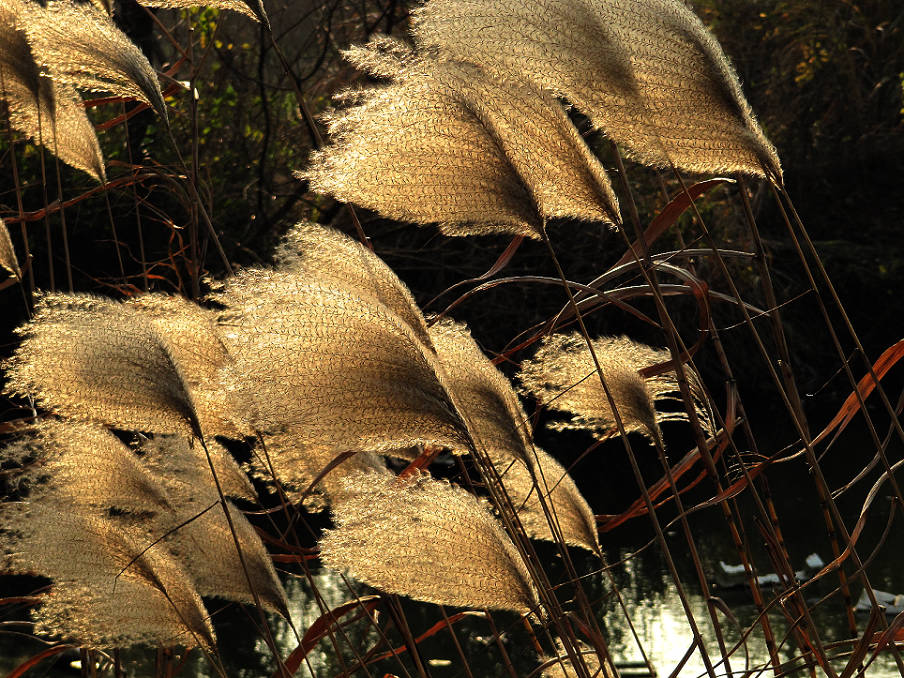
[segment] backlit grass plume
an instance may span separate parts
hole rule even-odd
[[[44,407],[71,418],[99,422],[125,429],[200,435],[197,415],[188,386],[171,350],[145,314],[130,306],[88,295],[52,295],[43,296],[31,322],[19,329],[23,341],[7,364],[7,392],[36,398]]]
[[[109,15],[92,5],[56,0],[52,0],[44,7],[36,3],[29,3],[23,13],[23,26],[35,57],[40,66],[50,70],[56,80],[91,92],[107,92],[113,95],[137,99],[151,106],[163,120],[167,120],[166,108],[155,71],[141,51],[115,25]]]
[[[344,500],[347,494],[341,480],[345,475],[358,472],[389,473],[383,457],[375,453],[360,451],[334,464],[340,453],[330,446],[312,446],[299,443],[298,428],[287,428],[286,431],[264,435],[264,445],[256,446],[249,464],[251,474],[271,487],[278,483],[292,502],[301,502],[308,511],[317,512]],[[322,475],[331,465],[331,470]]]
[[[206,457],[203,452],[192,450],[178,438],[164,436],[145,442],[141,447],[143,461],[167,491],[171,509],[150,519],[136,521],[147,533],[150,541],[156,539],[178,526],[182,526],[163,540],[167,547],[188,572],[200,595],[253,604],[254,599],[237,553],[236,545],[222,509]],[[232,505],[228,504],[231,519],[254,587],[267,608],[288,618],[286,597],[263,543],[245,516]],[[224,494],[245,497],[254,491],[247,479],[225,450],[215,445],[210,451]]]
[[[564,543],[600,553],[596,521],[592,510],[567,471],[550,455],[541,449],[533,447],[532,474],[521,463],[494,461],[496,469],[524,529],[531,538],[556,542],[549,520],[555,521]],[[538,496],[539,488],[543,488],[544,500],[552,516],[548,517]]]
[[[232,399],[220,380],[220,373],[232,360],[223,341],[214,313],[185,298],[158,294],[145,294],[131,299],[124,305],[144,315],[154,328],[178,365],[183,379],[190,389],[195,412],[205,435],[222,435],[234,438],[242,438],[253,434],[253,430],[245,420],[239,404]]]
[[[328,120],[333,144],[312,156],[309,169],[301,175],[311,180],[312,189],[375,210],[388,217],[423,224],[436,222],[447,235],[510,233],[539,239],[544,218],[565,217],[591,221],[617,221],[617,202],[604,170],[585,144],[557,101],[550,95],[516,80],[501,80],[469,63],[441,62],[404,53],[404,48],[383,39],[372,47],[350,51],[350,60],[383,76],[392,71],[391,83],[346,95],[355,103]]]
[[[8,229],[5,223],[0,218],[0,267],[13,275],[17,279],[21,279],[21,272]]]
[[[465,325],[449,320],[440,320],[430,327],[431,336],[450,389],[455,393],[456,402],[464,414],[475,444],[494,460],[518,459],[523,465],[531,465],[531,431],[530,423],[510,382],[487,358],[479,348]]]
[[[472,61],[507,78],[525,80],[567,99],[595,125],[640,161],[663,168],[670,162],[690,172],[740,172],[763,175],[763,166],[780,174],[778,157],[753,117],[735,73],[715,39],[681,0],[450,0],[431,0],[415,12],[414,37],[420,47],[433,49],[446,58]]]
[[[105,178],[104,162],[94,129],[75,90],[64,83],[41,76],[41,70],[34,58],[23,28],[27,20],[23,16],[26,4],[20,0],[5,0],[0,6],[0,96],[7,104],[10,125],[36,143],[41,143],[66,163],[89,174],[100,182]]]
[[[389,266],[364,245],[334,229],[309,222],[301,222],[293,227],[286,235],[277,252],[277,264],[280,270],[289,271],[325,281],[332,281],[342,289],[356,292],[361,296],[371,298],[385,306],[408,324],[425,346],[431,346],[431,341],[424,317],[410,291]]]
[[[33,452],[20,477],[28,486],[29,498],[46,497],[48,501],[58,501],[70,504],[74,510],[84,510],[88,507],[122,510],[139,513],[169,510],[168,497],[160,484],[141,463],[134,453],[115,436],[102,427],[75,422],[46,419],[36,424],[34,432],[26,441]]]
[[[213,488],[213,481],[207,456],[199,444],[193,444],[184,436],[158,435],[141,442],[139,449],[143,462],[156,476],[165,478],[165,486],[181,488],[176,495],[191,494],[194,485]],[[206,445],[218,479],[225,496],[250,501],[257,501],[257,495],[251,482],[229,452],[218,443],[212,440],[207,440]]]
[[[85,516],[68,504],[42,501],[34,504],[7,503],[0,506],[0,532],[3,536],[3,570],[9,573],[38,575],[53,580],[51,591],[35,614],[36,632],[89,648],[115,648],[135,645],[168,646],[180,645],[214,647],[214,634],[202,602],[185,572],[162,546],[155,546],[146,551],[139,534],[123,529],[109,519]]]
[[[430,331],[448,384],[467,422],[476,446],[486,454],[495,467],[528,535],[534,538],[555,541],[549,521],[538,496],[540,489],[566,543],[599,552],[595,519],[587,503],[566,471],[551,457],[533,444],[530,422],[510,382],[490,361],[479,348],[465,325],[449,320],[442,320],[431,326]]]
[[[426,443],[456,448],[468,444],[468,434],[438,376],[432,356],[407,324],[379,302],[286,271],[261,270],[244,272],[231,279],[215,299],[227,307],[220,322],[235,362],[226,380],[241,393],[253,412],[253,424],[264,433],[291,433],[300,449],[329,458],[350,450],[382,452]]]
[[[370,474],[359,474],[346,479],[351,498],[333,509],[338,528],[327,532],[320,542],[321,556],[327,566],[349,572],[353,577],[382,590],[433,603],[463,607],[511,610],[523,614],[536,610],[538,604],[535,590],[527,571],[513,544],[482,501],[462,489],[424,475],[408,480]]]
[[[557,658],[548,658],[547,663],[555,661],[545,668],[541,674],[541,678],[578,678],[581,674],[576,670],[572,661],[568,657],[561,640],[556,639]],[[617,674],[607,663],[601,663],[598,653],[583,643],[578,643],[575,650],[580,653],[581,661],[585,668],[588,675],[592,678],[614,678]]]
[[[589,429],[599,436],[608,437],[616,427],[615,418],[598,376],[589,350],[583,338],[577,333],[552,335],[546,338],[534,357],[523,362],[518,376],[523,388],[546,407],[570,414],[571,420],[554,425],[561,428]],[[635,362],[636,349],[631,341],[625,338],[605,337],[594,341],[594,349],[600,361],[603,374],[626,432],[639,432],[654,440],[661,440],[653,398],[653,393],[647,381],[638,372],[646,365]]]

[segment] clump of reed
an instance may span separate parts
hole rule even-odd
[[[302,223],[290,230],[277,251],[274,266],[249,268],[215,281],[201,302],[151,292],[121,301],[82,294],[42,294],[5,369],[5,393],[35,403],[41,412],[28,433],[6,447],[2,459],[16,468],[17,499],[0,504],[4,572],[38,574],[53,581],[35,614],[36,632],[97,650],[135,645],[200,647],[214,656],[216,640],[202,596],[256,605],[289,618],[287,598],[264,541],[232,500],[257,501],[256,487],[215,436],[241,441],[252,456],[246,467],[257,484],[276,490],[291,529],[304,520],[298,506],[330,510],[334,523],[312,550],[269,535],[281,561],[306,566],[312,557],[384,593],[382,601],[398,615],[393,595],[454,607],[500,610],[520,615],[527,628],[561,635],[552,660],[534,636],[544,675],[616,675],[568,548],[576,545],[605,570],[596,516],[564,466],[534,443],[532,423],[511,381],[492,363],[464,323],[424,315],[407,286],[369,247],[318,224]],[[601,224],[623,233],[632,200],[618,199],[606,169],[573,122],[570,105],[641,164],[696,173],[733,172],[781,181],[780,162],[745,101],[736,75],[715,40],[680,0],[557,0],[546,2],[431,0],[415,12],[410,44],[383,36],[347,51],[348,60],[379,83],[346,92],[326,118],[330,139],[298,174],[320,193],[454,236],[502,234],[545,241],[581,332],[548,334],[518,372],[520,392],[571,418],[552,427],[589,430],[602,441],[621,433],[641,433],[663,451],[663,421],[699,422],[700,451],[724,435],[699,376],[683,354],[663,308],[656,307],[671,348],[658,350],[623,337],[592,337],[556,255],[545,226],[552,219]],[[13,1],[0,8],[0,89],[13,127],[100,182],[106,180],[103,157],[75,89],[143,101],[167,126],[167,104],[153,67],[100,8],[57,1],[44,6]],[[529,540],[554,542],[575,596],[565,602]],[[147,0],[152,7],[212,6],[238,12],[269,26],[260,2]],[[335,628],[352,606],[327,611],[306,633],[288,664]],[[657,271],[676,270],[651,259],[641,238],[636,267],[658,303]],[[451,484],[424,471],[439,452],[464,469]],[[0,266],[22,279],[8,233],[0,223]],[[685,412],[657,409],[662,400],[682,400]],[[575,627],[594,643],[592,649],[577,642]],[[193,184],[197,218],[205,210]],[[655,507],[644,493],[656,528]],[[407,637],[402,618],[392,622]]]

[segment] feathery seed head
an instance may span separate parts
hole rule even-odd
[[[10,572],[43,576],[54,580],[53,590],[36,614],[36,632],[56,636],[86,647],[101,648],[126,647],[134,645],[168,646],[177,645],[214,647],[214,634],[202,602],[186,574],[163,546],[156,545],[145,551],[148,541],[139,533],[114,523],[110,518],[88,517],[65,503],[45,500],[28,504],[3,504],[0,508],[0,531],[5,532],[6,568]]]
[[[328,567],[347,571],[355,578],[386,591],[437,604],[509,610],[526,615],[538,608],[537,595],[525,566],[511,541],[483,503],[465,490],[423,475],[410,480],[370,474],[358,474],[345,479],[350,498],[333,510],[338,528],[327,532],[320,542],[321,557]]]
[[[23,24],[32,50],[39,64],[53,73],[54,79],[85,90],[108,92],[114,95],[137,99],[151,106],[166,124],[167,118],[166,108],[155,71],[141,51],[116,27],[109,15],[92,5],[52,0],[44,7],[36,3],[25,4]]]
[[[524,79],[569,101],[607,135],[620,144],[638,161],[660,167],[675,166],[691,172],[741,172],[763,176],[765,167],[780,175],[778,156],[755,121],[734,72],[714,38],[682,0],[489,0],[432,0],[414,12],[414,36],[419,48],[433,50],[443,58],[472,60],[505,77]]]
[[[279,270],[290,272],[334,284],[344,290],[357,292],[360,296],[372,299],[384,305],[401,319],[405,321],[425,346],[432,348],[431,341],[424,318],[410,291],[389,266],[365,246],[334,229],[303,221],[289,230],[277,252],[276,260]]]
[[[380,452],[427,443],[457,448],[468,444],[468,433],[438,375],[433,356],[408,325],[381,303],[323,281],[309,280],[293,271],[259,271],[240,272],[215,299],[227,307],[221,318],[225,339],[235,357],[233,385],[254,409],[254,427],[266,434],[290,432],[301,449],[315,449],[329,459],[351,450]]]
[[[13,275],[17,279],[21,279],[21,271],[6,224],[0,218],[0,268],[4,269]]]
[[[88,295],[47,294],[43,296],[32,321],[19,329],[24,341],[6,364],[8,380],[6,387],[8,393],[33,396],[44,406],[68,417],[98,422],[127,429],[200,435],[197,415],[181,369],[175,361],[173,353],[147,318],[130,306]]]
[[[0,6],[0,98],[7,102],[10,125],[34,141],[43,145],[66,163],[89,174],[99,181],[105,180],[104,163],[95,131],[75,90],[64,83],[41,76],[41,70],[35,60],[25,35],[27,4],[19,0],[5,0]]]
[[[563,428],[590,429],[599,435],[608,436],[616,425],[612,409],[598,377],[590,352],[581,336],[577,333],[567,335],[557,334],[546,338],[534,357],[523,362],[519,376],[523,388],[543,404],[555,410],[570,413],[572,420],[557,425]],[[594,341],[595,352],[600,361],[604,379],[609,389],[626,432],[639,432],[655,440],[661,440],[652,394],[647,383],[638,371],[648,365],[636,363],[637,345],[626,338],[602,338]]]
[[[311,180],[313,189],[373,209],[389,217],[423,224],[436,222],[449,235],[510,233],[539,239],[544,218],[566,217],[594,221],[618,221],[617,201],[603,169],[582,140],[558,102],[552,96],[516,79],[500,79],[470,63],[414,58],[394,43],[381,40],[372,48],[358,48],[351,53],[354,61],[382,76],[392,76],[388,84],[354,93],[354,104],[328,121],[334,144],[313,155],[309,169],[301,175]]]

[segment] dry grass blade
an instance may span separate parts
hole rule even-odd
[[[190,389],[195,410],[203,432],[208,436],[219,435],[235,438],[243,438],[254,433],[241,412],[238,404],[230,398],[230,393],[221,386],[220,371],[232,361],[221,336],[214,313],[186,299],[159,294],[147,294],[130,300],[126,306],[144,315],[164,342],[180,369],[184,380]]]
[[[355,578],[386,591],[433,603],[465,607],[501,609],[526,614],[537,609],[537,597],[529,575],[514,546],[490,512],[477,498],[460,488],[423,476],[408,481],[359,473],[346,479],[351,498],[334,510],[338,527],[326,533],[320,543],[322,560],[330,567],[347,571]]]
[[[384,74],[396,67],[391,84],[347,95],[355,104],[330,119],[331,146],[313,156],[310,168],[302,175],[311,180],[313,189],[375,210],[388,217],[424,224],[436,222],[449,235],[504,233],[540,238],[543,217],[568,217],[592,221],[618,220],[617,202],[605,173],[554,98],[527,85],[497,79],[472,64],[405,58],[402,46],[393,51],[384,38],[369,52],[361,47],[351,55],[356,62]]]
[[[239,0],[138,0],[141,5],[153,8],[176,9],[209,8],[232,11],[242,14],[256,21],[261,21],[256,12],[249,4]]]
[[[231,279],[217,300],[228,307],[221,320],[224,335],[236,360],[227,381],[244,396],[254,413],[254,427],[266,434],[291,432],[299,449],[328,460],[351,450],[381,452],[427,443],[456,448],[468,445],[468,434],[437,374],[433,358],[408,325],[382,305],[287,271],[247,271]]]
[[[32,449],[34,458],[24,469],[21,478],[29,483],[29,498],[41,496],[77,507],[111,508],[139,513],[168,510],[169,506],[166,493],[157,481],[142,465],[134,453],[111,433],[101,427],[68,421],[44,420],[35,426],[35,435],[28,442]]]
[[[145,316],[129,306],[87,295],[53,295],[44,296],[31,322],[18,330],[24,339],[12,358],[6,363],[8,380],[6,387],[8,393],[33,396],[46,407],[71,418],[94,421],[128,429],[188,434],[200,434],[191,396],[172,354]]]
[[[75,90],[64,84],[41,76],[21,26],[21,15],[25,4],[17,0],[8,0],[0,5],[0,97],[7,102],[10,125],[37,143],[41,142],[66,163],[89,174],[100,182],[105,179],[104,162],[93,126],[90,122]]]
[[[4,571],[43,576],[54,580],[54,588],[36,615],[36,633],[51,635],[87,647],[101,648],[128,647],[134,645],[169,646],[177,645],[194,646],[199,642],[209,648],[214,646],[214,635],[202,602],[186,574],[165,549],[156,545],[145,552],[119,576],[121,572],[145,547],[136,534],[122,529],[108,519],[86,517],[67,504],[44,501],[34,505],[5,504],[0,512],[0,529],[4,534]]]
[[[544,499],[557,525],[562,537],[567,544],[583,548],[601,554],[594,514],[567,471],[551,456],[538,447],[533,449],[532,474],[523,465],[513,460],[507,463],[494,460],[494,464],[509,497],[518,514],[521,523],[530,538],[555,541],[549,519],[538,497],[538,486],[547,488]]]
[[[0,218],[0,268],[5,269],[17,279],[21,280],[21,272],[8,229],[5,224]]]
[[[410,291],[392,270],[383,261],[367,248],[336,230],[308,222],[302,222],[293,227],[286,236],[277,253],[277,262],[280,269],[327,281],[333,281],[340,289],[356,291],[360,296],[371,298],[385,306],[407,323],[425,345],[431,346],[430,336],[423,316]]]
[[[163,120],[167,120],[166,107],[155,72],[144,55],[115,25],[109,16],[92,5],[58,1],[49,1],[45,8],[37,4],[29,4],[23,13],[24,27],[34,55],[41,66],[52,71],[54,79],[85,90],[107,92],[117,96],[135,98],[150,105]]]
[[[219,499],[206,458],[182,448],[174,438],[150,440],[142,446],[145,462],[168,491],[172,510],[149,521],[141,521],[150,538],[155,539],[194,517],[163,541],[189,573],[201,595],[252,604],[254,599],[240,561],[233,536],[221,507],[208,508]],[[263,543],[244,515],[233,506],[227,505],[253,586],[267,608],[288,618],[288,609],[286,597]],[[222,452],[210,450],[224,493],[235,494],[234,486],[245,484],[238,481],[240,469]]]
[[[531,0],[433,0],[415,12],[416,42],[452,59],[471,60],[508,77],[527,80],[569,100],[600,129],[622,145],[640,162],[666,167],[669,162],[691,172],[743,172],[762,176],[764,165],[780,173],[778,157],[754,119],[735,74],[715,39],[681,0]]]
[[[534,357],[523,362],[518,376],[524,389],[549,408],[571,414],[572,420],[556,424],[561,428],[588,429],[603,437],[608,437],[615,426],[615,420],[606,395],[597,376],[589,349],[578,333],[558,334],[546,338]],[[651,388],[638,371],[648,365],[636,363],[634,343],[625,338],[603,338],[594,340],[594,349],[600,361],[604,378],[609,388],[626,432],[639,432],[655,440],[661,439]]]

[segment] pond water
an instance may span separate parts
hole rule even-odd
[[[639,642],[659,676],[669,676],[683,658],[693,639],[676,587],[655,544],[643,549],[653,537],[647,519],[641,518],[603,538],[607,559],[628,615],[621,610],[596,558],[577,550],[571,554],[608,641],[611,652],[626,676],[644,675],[643,658],[625,617],[630,618]],[[541,665],[532,639],[516,616],[494,612],[492,622],[480,616],[466,617],[454,625],[454,636],[445,628],[419,646],[426,673],[433,678],[467,676],[460,657],[465,654],[474,677],[507,676],[507,660],[519,676],[528,676]],[[719,511],[711,509],[692,514],[688,520],[710,589],[731,614],[719,613],[727,646],[738,644],[741,630],[756,623],[757,609],[744,587],[731,587],[730,569],[738,560]],[[818,504],[803,462],[769,474],[769,483],[778,504],[782,527],[795,568],[804,569],[807,556],[816,553],[825,563],[833,559]],[[719,648],[680,523],[666,527],[667,539],[691,608],[718,674],[738,676],[772,675],[762,629],[758,625],[732,655],[729,666],[719,663]],[[256,618],[240,608],[210,601],[226,675],[248,678],[271,675],[273,668],[268,648],[255,632]],[[308,580],[300,574],[284,575],[295,626],[303,633],[322,613],[322,605],[331,608],[372,590],[346,581],[334,573],[316,567]],[[363,650],[380,644],[379,633],[362,619],[344,628],[333,644],[325,639],[308,656],[297,675],[334,676],[352,668],[360,658],[348,646]],[[867,566],[873,588],[904,593],[904,529],[895,521],[884,544]],[[4,675],[46,646],[26,639],[26,628],[5,622],[0,627],[0,675]],[[835,594],[813,609],[813,620],[824,647],[849,637],[848,624],[840,596]],[[787,670],[803,666],[785,614],[776,605],[768,617],[780,645],[778,653]],[[826,473],[837,487],[864,463],[848,463],[861,449],[855,441],[839,444],[825,460]],[[880,491],[858,548],[865,559],[874,549],[886,524],[891,502]],[[442,608],[405,601],[401,602],[414,636],[443,620]],[[408,654],[378,662],[356,676],[419,675]],[[772,571],[759,545],[751,508],[742,500],[739,505],[760,575]],[[850,529],[869,486],[877,478],[875,473],[860,488],[839,499]],[[68,656],[40,663],[28,676],[76,676],[67,666],[74,657]],[[153,655],[133,652],[123,655],[130,676],[153,675]],[[880,678],[900,675],[891,654],[884,651],[870,666],[865,675]],[[286,656],[299,640],[283,621],[271,619],[275,640]],[[838,586],[838,577],[833,574],[803,591],[809,607]],[[566,579],[565,569],[553,549],[540,545],[539,552],[548,565],[553,581]],[[193,657],[178,675],[199,677],[216,675],[202,656]],[[693,652],[678,675],[689,678],[707,674],[700,652]],[[24,611],[6,605],[3,620],[23,618]],[[849,585],[855,600],[864,588],[855,576]],[[402,637],[392,630],[388,641],[395,647],[402,645]],[[857,629],[864,629],[869,615],[857,615]],[[689,497],[689,503],[706,498],[703,493]],[[391,629],[382,611],[381,628]],[[541,635],[538,641],[549,649],[549,639]],[[666,524],[671,517],[666,508],[661,519]],[[322,601],[313,594],[310,582],[315,584]],[[561,590],[561,599],[569,599],[567,587]],[[837,654],[851,649],[847,646],[834,649]],[[450,616],[458,610],[444,610]]]

